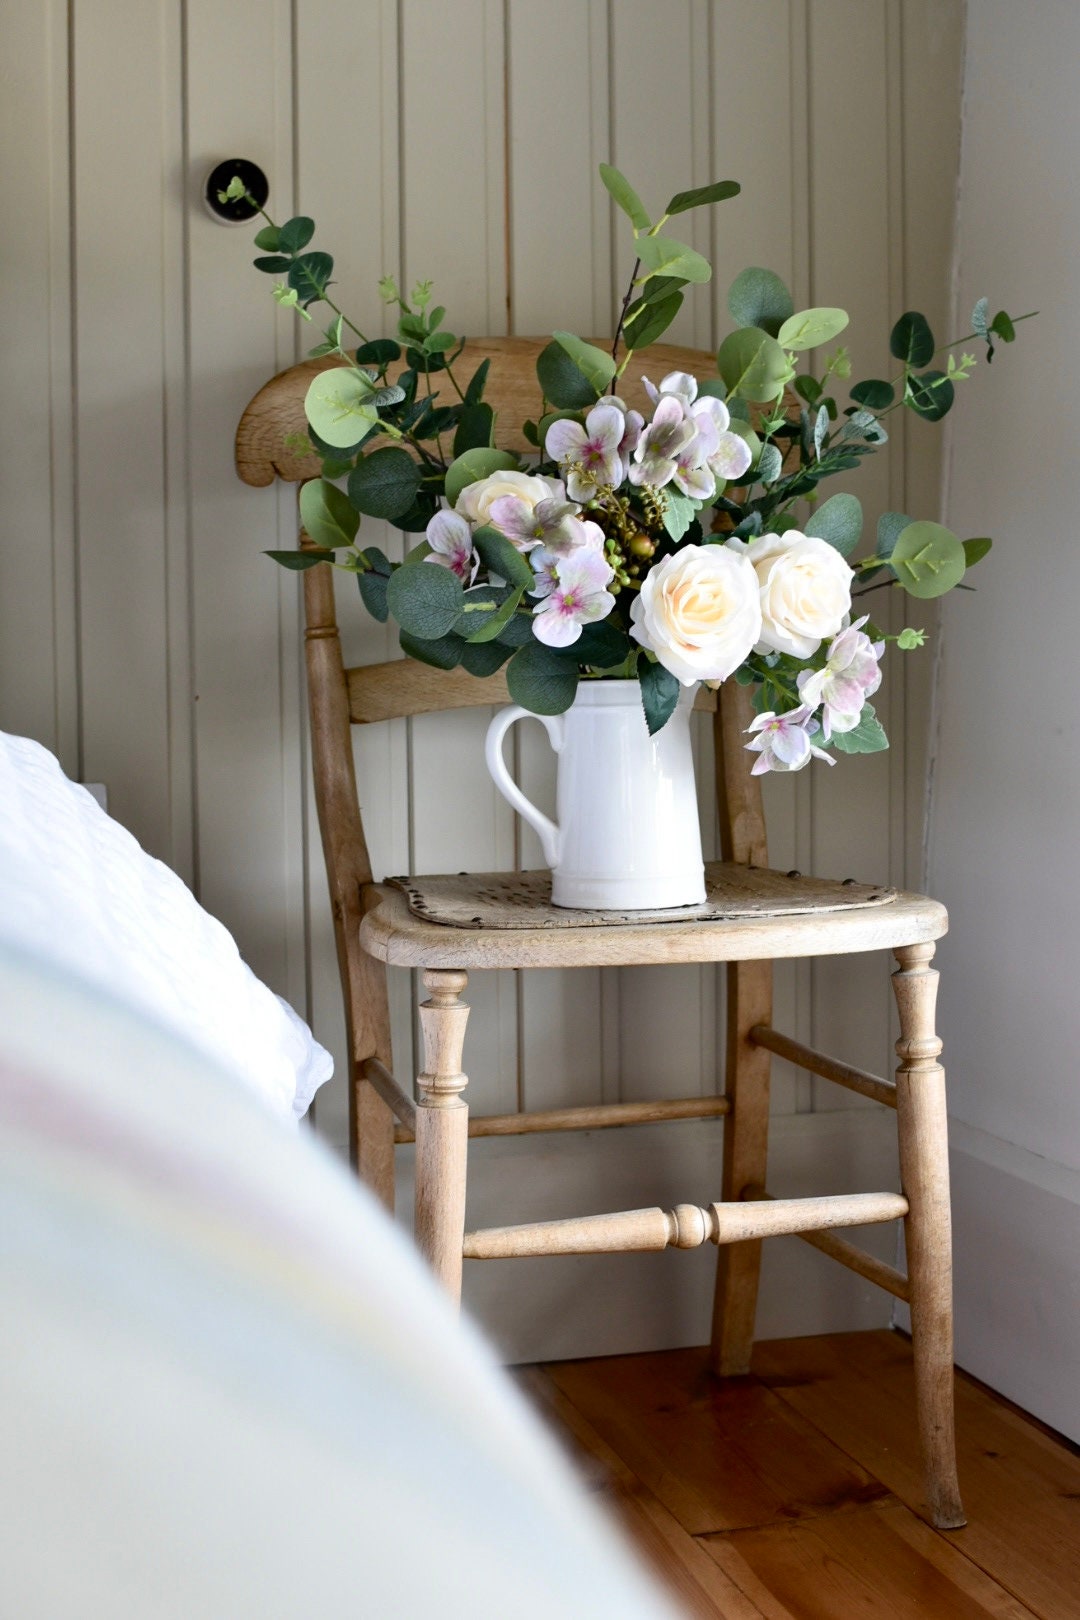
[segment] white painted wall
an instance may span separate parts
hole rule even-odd
[[[797,301],[844,304],[862,375],[883,374],[890,319],[912,305],[944,321],[959,121],[960,0],[508,0],[78,0],[0,0],[9,74],[0,103],[4,199],[0,478],[0,724],[56,747],[70,773],[106,782],[113,812],[190,881],[233,931],[254,968],[310,1015],[321,1038],[341,1051],[340,1001],[321,865],[306,784],[296,582],[258,554],[293,542],[292,493],[243,488],[231,470],[231,431],[247,398],[304,343],[251,267],[250,232],[220,228],[201,209],[200,184],[214,159],[247,155],[269,172],[275,212],[309,211],[337,257],[342,300],[377,330],[380,274],[432,275],[456,331],[537,333],[559,323],[589,334],[609,331],[627,254],[595,166],[610,157],[651,200],[719,176],[740,178],[744,195],[692,226],[718,271],[712,288],[689,301],[671,337],[711,349],[727,329],[723,294],[744,264],[769,264],[789,280]],[[467,1063],[476,1110],[714,1092],[722,1086],[720,974],[695,968],[474,977]],[[377,872],[535,865],[537,848],[484,779],[480,751],[486,713],[375,726],[356,742],[362,797]],[[781,867],[899,881],[918,872],[929,658],[895,659],[883,697],[892,753],[769,784],[773,859]],[[696,1342],[707,1332],[708,1256],[468,1268],[469,1299],[518,1355]],[[719,1121],[572,1144],[485,1142],[475,1155],[470,1218],[500,1220],[716,1196],[722,1126]],[[875,1107],[777,1064],[775,1191],[871,1187],[896,1173]],[[888,963],[871,957],[781,969],[777,1020],[796,1035],[881,1072],[892,1063]],[[885,1322],[888,1302],[793,1242],[770,1251],[762,1323],[772,1334]],[[890,448],[851,481],[868,507],[935,512],[938,488],[937,434],[902,422]],[[359,663],[393,655],[394,637],[340,592],[347,657]],[[412,985],[400,974],[393,987],[396,1066],[412,1069]],[[539,736],[520,739],[525,786],[541,792],[552,762]],[[318,1128],[340,1146],[345,1112],[342,1086],[318,1104]],[[365,522],[367,537],[393,555],[401,537]],[[711,768],[706,732],[700,735],[703,797]]]
[[[950,907],[953,932],[942,948],[942,1021],[951,1100],[957,1252],[958,1355],[964,1365],[1054,1425],[1080,1440],[1080,957],[1080,875],[1072,832],[1080,805],[1080,756],[1074,671],[1080,589],[1074,412],[1080,345],[1080,178],[1074,158],[1080,131],[1076,79],[1080,57],[1080,8],[1068,0],[1019,7],[1006,0],[976,0],[969,8],[957,260],[957,321],[963,324],[977,295],[989,294],[992,308],[1042,311],[993,362],[993,376],[971,383],[957,407],[945,518],[962,535],[991,533],[996,547],[975,595],[953,595],[945,606],[930,841],[930,886]]]

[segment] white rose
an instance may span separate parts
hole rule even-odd
[[[854,574],[839,552],[824,540],[791,530],[781,535],[765,534],[746,545],[736,540],[728,543],[751,562],[759,582],[762,629],[757,651],[775,651],[801,658],[813,656],[823,640],[839,633],[851,608],[851,587]]]
[[[493,502],[501,497],[510,496],[523,503],[531,514],[539,502],[547,500],[565,500],[565,487],[561,481],[538,475],[531,475],[514,470],[496,472],[465,487],[458,497],[455,510],[474,524],[486,524],[490,522],[490,508]]]
[[[762,624],[757,577],[747,557],[721,545],[689,545],[679,549],[650,570],[631,606],[631,636],[656,655],[659,662],[687,686],[701,680],[722,681],[743,663],[761,634]]]

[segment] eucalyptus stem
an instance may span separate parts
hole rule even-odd
[[[623,300],[613,341],[611,354],[613,361],[617,360],[617,351],[620,338],[622,334],[625,321],[626,312],[632,300],[638,271],[641,265],[641,261],[638,256],[635,260],[626,294]],[[623,369],[629,357],[629,351],[623,363]],[[620,369],[619,375],[623,374]]]

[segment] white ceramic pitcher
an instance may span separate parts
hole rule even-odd
[[[699,904],[705,900],[704,873],[689,724],[695,688],[685,688],[668,723],[650,738],[644,716],[639,682],[629,680],[582,680],[571,708],[561,716],[539,716],[517,705],[499,711],[487,731],[486,760],[492,779],[511,805],[536,830],[553,877],[553,903],[576,909],[650,910]],[[527,799],[506,769],[502,746],[505,734],[517,720],[533,718],[543,723],[558,760],[556,824]]]

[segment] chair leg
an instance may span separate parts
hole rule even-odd
[[[394,1210],[395,1167],[394,1148],[394,1114],[367,1080],[359,1072],[359,1063],[352,1064],[350,1114],[351,1160],[360,1178],[392,1214]]]
[[[931,1520],[938,1529],[958,1528],[966,1523],[959,1492],[955,1455],[951,1227],[945,1077],[938,1059],[943,1044],[935,1032],[935,1009],[939,974],[929,966],[935,950],[933,942],[897,948],[893,984],[900,1016],[900,1036],[895,1049],[901,1061],[896,1073],[901,1182],[910,1209],[905,1224],[918,1419]]]
[[[769,1115],[770,1052],[751,1043],[748,1032],[756,1025],[772,1023],[772,962],[730,963],[728,968],[727,1045],[727,1092],[732,1106],[724,1122],[722,1198],[734,1202],[744,1197],[750,1188],[765,1186]],[[761,1251],[759,1240],[720,1245],[714,1302],[711,1354],[711,1369],[719,1376],[741,1375],[749,1372],[755,1322]]]
[[[462,1273],[468,1139],[468,1108],[461,1094],[467,1085],[467,1076],[461,1072],[461,1059],[469,1007],[459,999],[468,982],[466,972],[451,970],[426,970],[422,979],[431,996],[419,1008],[425,1053],[425,1067],[418,1077],[419,1092],[415,1139],[415,1189],[416,1241],[435,1273],[455,1301],[460,1301]]]

